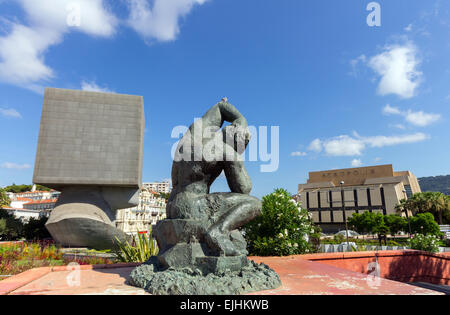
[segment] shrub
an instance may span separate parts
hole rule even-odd
[[[391,214],[384,217],[385,224],[386,224],[390,231],[391,235],[395,235],[408,230],[408,224],[407,219],[401,216],[393,214]]]
[[[248,248],[251,255],[266,256],[282,256],[307,253],[315,251],[318,247],[317,240],[317,236],[320,232],[313,224],[310,215],[307,210],[301,208],[300,204],[291,198],[289,193],[283,189],[277,189],[273,193],[263,197],[262,202],[262,214],[244,227],[245,236],[248,243]]]
[[[415,216],[411,217],[410,221],[412,233],[417,234],[415,233],[427,235],[429,234],[434,235],[441,235],[440,229],[439,226],[435,220],[433,215],[430,213],[420,213]]]
[[[425,251],[434,253],[439,251],[440,240],[438,239],[440,238],[435,235],[429,235],[417,234],[410,240],[409,244],[411,248],[412,249]]]
[[[49,238],[51,238],[50,234],[45,226],[45,225],[49,218],[43,217],[39,219],[30,218],[30,220],[24,225],[23,229],[23,233],[24,237],[28,240],[41,240]]]
[[[116,242],[118,247],[115,252],[119,260],[123,262],[146,262],[150,257],[158,255],[158,247],[153,239],[151,231],[148,235],[141,233],[137,236],[133,235],[133,239],[131,245],[128,241],[122,242],[116,238]]]
[[[10,200],[6,193],[6,191],[4,189],[0,188],[0,210],[2,207],[6,207],[10,205]]]
[[[12,215],[8,214],[6,211],[0,210],[0,241],[13,241],[18,240],[22,237],[23,231],[23,225],[21,221],[17,219]]]

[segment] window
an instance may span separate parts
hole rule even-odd
[[[407,197],[410,198],[411,198],[413,194],[412,195],[412,190],[410,185],[404,185],[404,186],[406,193]]]

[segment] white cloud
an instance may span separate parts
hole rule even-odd
[[[441,116],[440,114],[429,113],[425,113],[422,111],[416,112],[408,111],[407,115],[406,116],[406,120],[410,123],[417,126],[424,127],[429,125],[439,120],[440,120]]]
[[[208,0],[156,0],[152,1],[144,0],[128,0],[130,12],[128,23],[135,31],[148,40],[155,39],[161,41],[171,41],[175,39],[179,33],[179,25],[180,19],[186,16],[192,9],[196,5],[201,5]],[[150,2],[154,5],[151,7]]]
[[[7,28],[6,35],[0,37],[0,81],[29,89],[39,93],[43,93],[45,82],[55,78],[57,73],[45,62],[45,55],[51,47],[61,43],[64,39],[64,35],[72,31],[78,31],[91,36],[110,37],[114,35],[121,21],[114,15],[107,5],[108,0],[16,0],[24,12],[25,22],[12,22],[5,19],[0,19],[0,29]],[[170,41],[175,39],[180,31],[179,21],[188,14],[194,6],[203,4],[208,0],[126,0],[129,7],[129,16],[125,24],[131,27],[147,40]]]
[[[355,77],[357,76],[358,72],[357,68],[358,68],[359,63],[366,63],[367,58],[366,57],[364,54],[356,58],[351,60],[350,62],[351,68],[352,66],[352,70],[349,74]]]
[[[383,113],[388,115],[392,114],[397,115],[401,115],[402,113],[398,108],[394,107],[391,107],[388,103],[383,109]]]
[[[81,84],[81,88],[83,91],[100,92],[109,93],[113,93],[115,92],[105,87],[100,87],[96,82],[92,82],[82,81]]]
[[[398,108],[392,107],[388,104],[383,109],[383,113],[387,115],[399,115],[404,117],[407,122],[416,126],[423,127],[427,126],[440,120],[441,116],[440,114],[431,113],[427,113],[420,111],[415,112],[411,110],[406,111],[402,111]]]
[[[114,34],[117,20],[106,8],[103,0],[78,0],[74,2],[70,0],[18,0],[24,11],[28,25],[8,21],[10,31],[6,36],[0,37],[0,81],[24,87],[38,92],[42,90],[41,82],[49,80],[55,77],[55,73],[45,62],[44,56],[50,47],[62,42],[65,33],[75,30],[94,36],[110,36]],[[80,8],[80,26],[70,28],[67,22],[71,11],[67,11],[69,2],[79,4]]]
[[[321,152],[323,148],[322,147],[322,143],[320,139],[316,139],[312,141],[308,148],[308,150],[317,152]]]
[[[308,154],[305,152],[293,152],[292,151],[291,156],[305,156]]]
[[[411,32],[413,28],[413,26],[414,25],[410,24],[408,26],[403,29],[407,32]]]
[[[361,138],[361,141],[368,144],[372,147],[379,147],[392,146],[402,144],[420,142],[428,139],[428,136],[422,133],[417,133],[413,134],[410,134],[398,136],[377,136],[371,137]]]
[[[324,142],[325,151],[328,155],[337,156],[350,156],[361,155],[365,147],[365,145],[363,141],[350,137],[346,135],[342,135],[328,140]]]
[[[19,164],[8,162],[6,162],[2,164],[1,165],[2,168],[11,169],[22,170],[31,168],[31,165],[27,164]]]
[[[315,139],[314,142],[320,141],[321,146],[327,155],[332,156],[361,156],[367,147],[378,148],[402,144],[419,142],[428,139],[428,136],[422,133],[409,134],[396,136],[383,136],[361,137],[355,132],[353,136],[344,135],[324,140]]]
[[[22,116],[17,110],[10,108],[11,109],[6,109],[0,108],[0,113],[2,116],[14,118],[22,118]]]
[[[395,124],[391,125],[391,126],[398,129],[404,130],[407,128],[402,124]]]
[[[53,70],[45,64],[43,54],[48,48],[48,47],[57,43],[61,40],[61,35],[57,32],[51,30],[38,28],[32,28],[18,24],[13,24],[11,33],[5,37],[0,37],[0,81],[26,87],[33,90],[37,90],[36,82],[42,80],[48,80],[54,76]]]
[[[38,0],[19,0],[26,13],[31,25],[39,26],[44,28],[53,29],[61,31],[68,31],[68,29],[77,30],[90,35],[108,37],[114,35],[118,20],[109,10],[106,5],[106,1],[102,0]],[[78,14],[78,10],[72,6],[79,5],[79,26],[69,26],[71,17]]]
[[[351,163],[352,167],[359,167],[363,165],[363,164],[361,160],[362,159],[353,159]]]
[[[337,137],[324,141],[324,145],[325,151],[328,155],[339,156],[348,156],[361,155],[365,147],[364,142],[345,135]]]
[[[381,95],[395,94],[403,98],[410,98],[414,96],[417,88],[421,81],[422,73],[416,69],[420,64],[417,54],[417,48],[410,42],[403,45],[394,45],[386,46],[383,52],[369,59],[368,65],[381,77],[378,88],[378,93]]]

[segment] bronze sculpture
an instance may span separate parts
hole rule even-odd
[[[209,110],[202,118],[195,121],[181,139],[176,150],[172,170],[172,179],[173,189],[166,208],[167,219],[158,223],[154,232],[160,251],[159,255],[133,271],[131,278],[132,283],[146,289],[155,294],[234,294],[277,287],[281,284],[278,275],[265,265],[258,265],[248,260],[245,239],[238,229],[258,216],[261,212],[261,201],[250,195],[252,184],[241,157],[250,141],[250,134],[246,119],[228,100],[224,99]],[[231,192],[209,193],[212,184],[222,172],[224,172]],[[221,129],[226,121],[230,124]]]

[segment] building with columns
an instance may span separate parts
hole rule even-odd
[[[166,202],[165,198],[161,197],[159,193],[152,190],[144,185],[142,186],[139,196],[139,203],[137,206],[130,208],[117,210],[116,219],[116,227],[128,234],[136,234],[140,232],[147,232],[151,230],[152,226],[156,224],[160,220],[166,219]]]
[[[298,193],[303,207],[312,213],[314,222],[320,225],[324,233],[333,233],[345,229],[345,221],[354,213],[360,213],[368,211],[386,214],[392,214],[396,213],[395,207],[401,200],[421,191],[417,178],[409,171],[395,172],[392,165],[380,165],[375,166],[334,170],[310,172],[307,183],[298,185]]]
[[[163,193],[167,194],[171,192],[170,182],[147,182],[142,185],[145,190],[153,191],[159,193]]]

